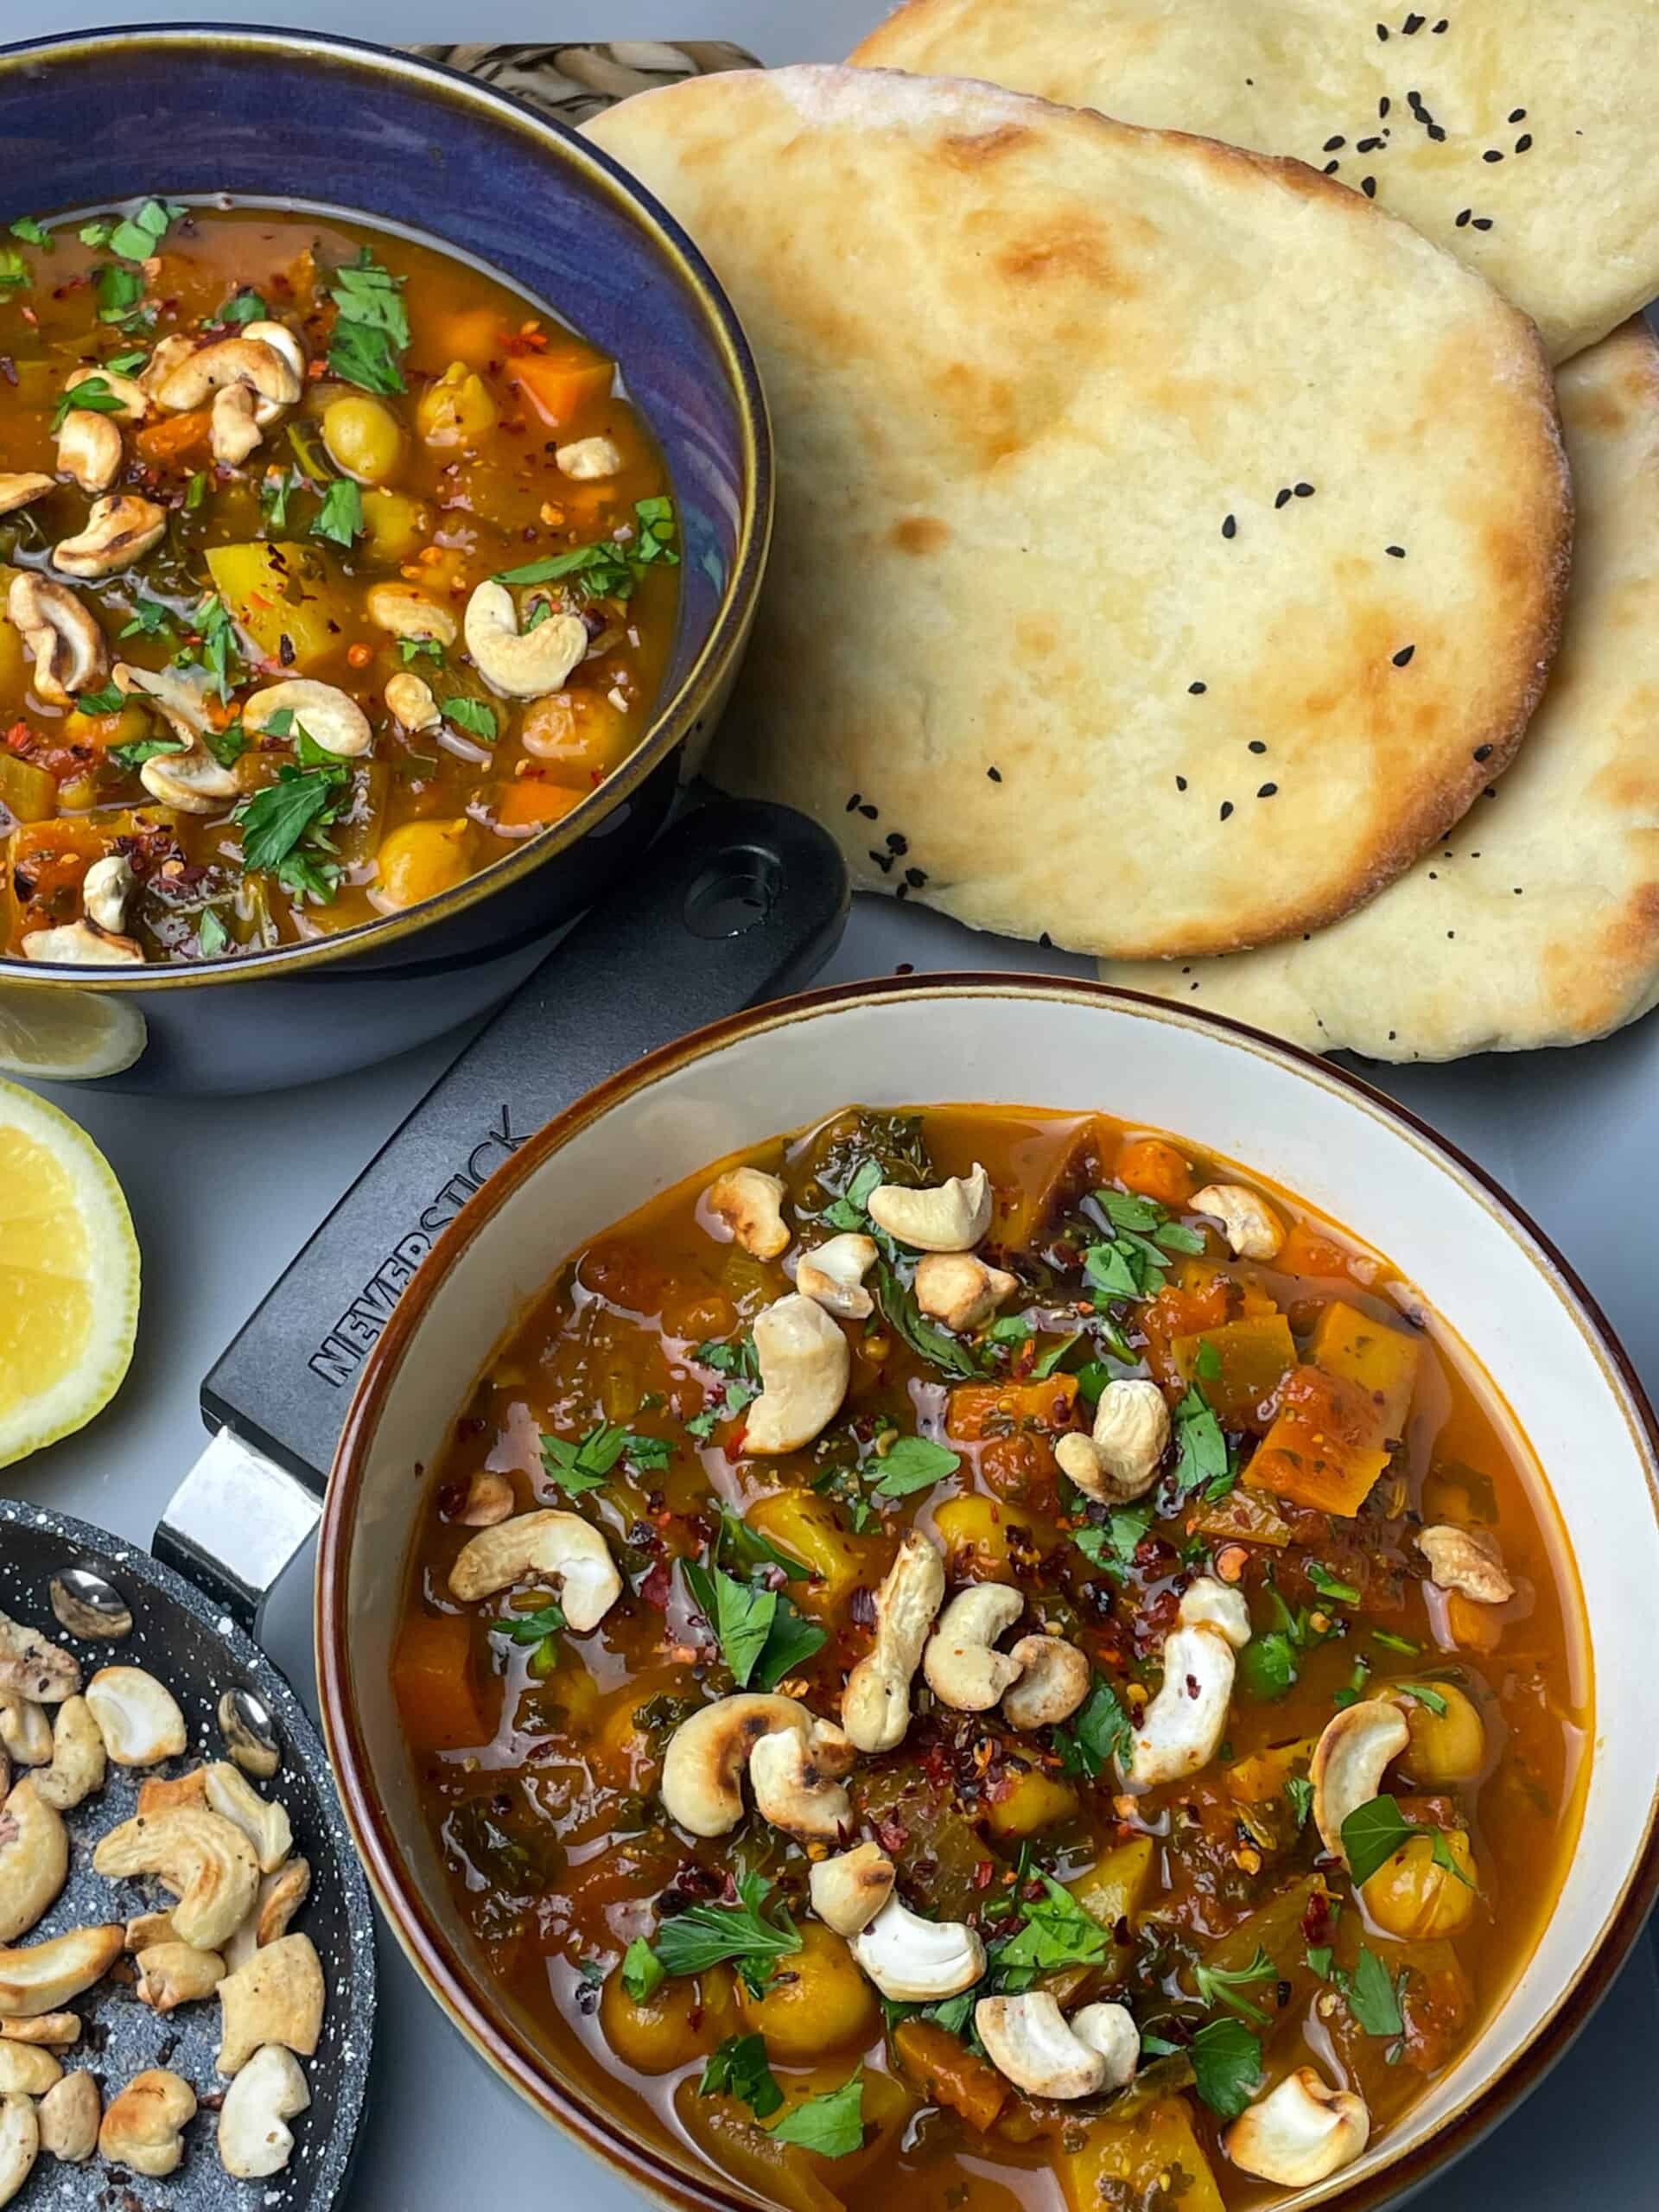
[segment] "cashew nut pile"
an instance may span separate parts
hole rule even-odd
[[[301,2061],[316,2052],[326,1999],[321,1964],[309,1938],[289,1926],[310,1891],[310,1865],[296,1852],[287,1811],[247,1778],[275,1773],[279,1755],[239,1721],[235,1692],[220,1701],[220,1729],[230,1753],[163,1778],[156,1770],[186,1755],[190,1731],[175,1698],[147,1669],[116,1662],[87,1676],[70,1649],[0,1613],[0,1709],[6,1724],[0,1758],[0,2205],[16,2197],[42,2153],[66,2164],[102,2160],[149,2178],[169,2176],[186,2160],[198,2088],[163,2064],[111,2084],[94,2065],[73,2065],[83,2024],[72,2003],[127,1959],[133,2000],[162,2023],[180,2007],[217,2002],[221,2022],[217,2073],[227,2080],[217,2120],[217,2152],[226,2173],[238,2179],[266,2179],[286,2166],[295,2142],[289,2125],[311,2101]],[[136,1811],[99,1835],[90,1864],[111,1885],[110,1921],[28,1942],[64,1889],[73,1844],[64,1816],[92,1803],[115,1774],[138,1776]],[[131,1631],[131,1616],[97,1617],[54,1588],[54,1607],[78,1634],[114,1641]],[[156,1904],[123,1921],[126,1885],[143,1883]]]

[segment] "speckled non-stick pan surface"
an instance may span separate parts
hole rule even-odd
[[[296,2147],[285,2171],[266,2181],[237,2182],[224,2173],[216,2149],[217,2108],[227,2083],[215,2071],[220,2009],[215,2001],[185,2005],[162,2018],[108,1977],[73,2005],[85,2023],[79,2044],[59,2056],[99,2076],[105,2102],[143,2068],[167,2065],[193,2083],[202,2107],[185,2132],[185,2159],[170,2177],[150,2181],[94,2159],[84,2166],[60,2164],[43,2153],[14,2205],[14,2212],[323,2212],[341,2195],[360,2116],[371,2053],[375,2001],[373,1929],[368,1889],[341,1815],[323,1746],[289,1688],[259,1649],[184,1578],[143,1553],[87,1524],[14,1500],[0,1498],[0,1608],[73,1651],[87,1676],[105,1663],[143,1666],[168,1686],[183,1709],[192,1740],[186,1757],[149,1771],[166,1777],[226,1753],[214,1716],[222,1691],[239,1686],[256,1692],[276,1720],[283,1761],[276,1778],[255,1785],[283,1802],[292,1821],[295,1850],[311,1862],[313,1889],[293,1924],[316,1945],[328,1993],[319,2051],[303,2065],[313,2102],[292,2124]],[[134,1811],[138,1778],[111,1765],[105,1789],[66,1816],[73,1844],[69,1882],[48,1914],[18,1942],[33,1942],[85,1924],[118,1921],[171,1901],[157,1885],[107,1882],[91,1870],[95,1841]],[[121,1591],[134,1618],[134,1631],[120,1643],[76,1642],[56,1624],[48,1595],[51,1574],[68,1564],[92,1567]]]

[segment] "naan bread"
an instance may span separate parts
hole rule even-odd
[[[1576,556],[1563,639],[1550,683],[1516,766],[1440,845],[1364,911],[1306,940],[1217,960],[1175,965],[1103,963],[1105,979],[1241,1018],[1318,1050],[1346,1046],[1391,1061],[1585,1042],[1637,1017],[1659,1002],[1659,345],[1637,321],[1566,366],[1558,383],[1579,505]]]
[[[1408,228],[1301,166],[1035,102],[987,86],[845,70],[804,68],[715,77],[635,98],[587,127],[682,218],[729,289],[758,353],[777,435],[777,532],[752,651],[711,759],[716,781],[802,806],[837,833],[862,884],[917,897],[977,926],[1120,957],[1232,950],[1334,919],[1382,888],[1466,809],[1518,742],[1553,652],[1566,574],[1570,508],[1551,381],[1531,327],[1482,282]]]
[[[1360,188],[1370,177],[1376,199],[1471,265],[1537,321],[1554,359],[1570,358],[1659,294],[1659,164],[1653,160],[1655,65],[1659,57],[1659,0],[1430,0],[1410,12],[1372,0],[912,0],[856,50],[855,61],[930,74],[979,77],[1052,99],[1089,105],[1135,124],[1194,130],[1267,152],[1294,155]]]

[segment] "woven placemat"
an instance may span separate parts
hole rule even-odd
[[[638,41],[590,43],[419,45],[409,51],[479,79],[569,125],[578,124],[592,115],[634,94],[694,76],[760,67],[759,59],[734,43],[713,40],[668,42]]]

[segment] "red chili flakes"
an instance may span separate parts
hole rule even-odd
[[[639,1594],[644,1601],[657,1610],[665,1611],[669,1602],[671,1582],[671,1563],[665,1559],[661,1559],[651,1568],[640,1584]]]

